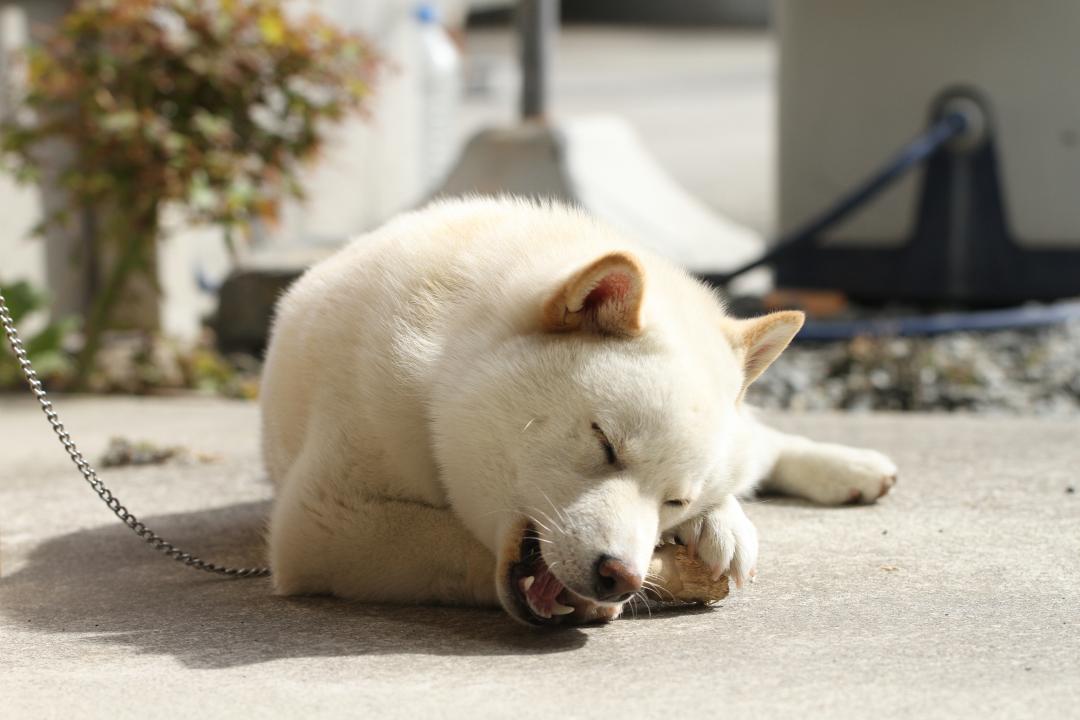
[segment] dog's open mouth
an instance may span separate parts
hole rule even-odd
[[[532,623],[544,625],[557,624],[579,611],[583,611],[592,606],[592,602],[570,591],[552,572],[543,558],[540,539],[535,528],[529,524],[523,532],[518,561],[510,565],[508,578],[512,594],[523,615]]]

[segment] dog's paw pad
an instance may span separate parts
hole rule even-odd
[[[890,491],[896,484],[898,480],[898,474],[894,473],[883,478],[882,478],[879,492],[877,498],[883,497],[890,492]]]

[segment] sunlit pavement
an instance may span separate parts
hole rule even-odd
[[[872,446],[892,454],[902,470],[896,491],[876,506],[824,509],[776,498],[750,504],[747,511],[762,533],[758,583],[713,608],[622,619],[609,626],[542,634],[517,626],[498,611],[360,606],[325,598],[285,599],[271,596],[267,580],[222,580],[197,574],[157,555],[132,536],[84,486],[32,401],[0,398],[0,691],[5,717],[164,715],[179,717],[298,716],[301,712],[364,717],[611,717],[615,715],[703,717],[1073,717],[1080,698],[1080,636],[1077,615],[1080,509],[1075,468],[1080,464],[1075,422],[938,416],[826,415],[781,416],[778,424],[820,438]],[[208,558],[231,563],[262,562],[261,532],[270,494],[259,467],[255,405],[207,399],[60,399],[57,407],[89,459],[97,461],[113,434],[185,448],[187,463],[103,471],[102,476],[135,513],[165,537]]]

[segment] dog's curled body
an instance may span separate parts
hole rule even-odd
[[[269,547],[275,587],[279,593],[330,593],[366,601],[502,604],[513,616],[532,623],[612,617],[631,592],[648,585],[649,560],[660,537],[677,538],[715,569],[741,581],[755,569],[757,538],[736,497],[760,482],[825,503],[876,499],[896,478],[893,464],[879,454],[777,434],[754,421],[740,401],[745,388],[784,347],[802,323],[799,313],[781,313],[754,321],[731,320],[713,292],[661,258],[651,255],[576,210],[521,201],[476,199],[441,203],[400,217],[311,269],[284,295],[277,309],[261,390],[264,459],[278,492],[270,523]]]

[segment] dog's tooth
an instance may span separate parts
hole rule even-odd
[[[530,608],[536,615],[542,618],[547,619],[551,619],[551,613],[544,611],[537,607],[533,602],[531,597],[527,597],[527,601]]]
[[[535,580],[535,576],[528,576],[521,581],[523,591],[527,592],[533,584]]]
[[[556,602],[553,606],[551,611],[553,615],[566,615],[574,612],[575,608],[562,605]]]

